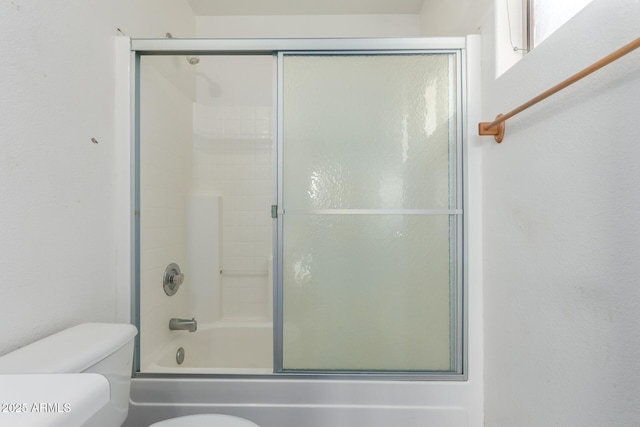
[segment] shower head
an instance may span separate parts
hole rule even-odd
[[[199,63],[200,62],[200,58],[197,56],[191,56],[187,55],[186,58],[187,62],[192,65],[195,65]],[[167,32],[165,36],[166,38],[173,39],[173,37],[171,33]]]

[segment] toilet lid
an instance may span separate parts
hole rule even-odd
[[[233,416],[218,414],[201,414],[199,415],[192,415],[173,418],[157,422],[151,425],[150,427],[259,427],[257,424],[245,419]]]

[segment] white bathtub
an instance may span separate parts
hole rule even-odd
[[[129,416],[122,427],[142,427],[164,419],[187,415],[213,413],[232,415],[248,419],[263,427],[482,427],[482,401],[475,397],[480,393],[482,384],[462,382],[416,382],[271,379],[222,379],[191,377],[187,378],[134,378],[132,382]]]
[[[248,419],[263,427],[480,427],[482,423],[482,406],[477,397],[481,394],[482,383],[477,381],[408,381],[339,380],[335,379],[294,379],[272,374],[272,325],[268,323],[236,323],[219,322],[206,325],[199,325],[196,333],[180,332],[151,367],[142,371],[152,375],[132,379],[129,415],[122,427],[147,426],[164,419],[187,415],[213,413],[232,415]],[[262,377],[234,378],[211,376],[206,374],[258,374]],[[178,347],[185,348],[185,358],[182,366],[176,363],[175,357]],[[153,377],[153,373],[187,375]]]
[[[203,325],[199,324],[197,332],[191,333],[185,331],[176,332],[176,338],[167,345],[160,353],[157,361],[146,367],[142,372],[155,373],[212,374],[268,374],[273,372],[273,328],[271,323],[243,323],[215,322]],[[183,348],[185,354],[183,363],[179,365],[176,360],[176,354],[179,348]]]

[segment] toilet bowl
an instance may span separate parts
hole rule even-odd
[[[103,375],[109,382],[110,400],[90,418],[85,425],[93,427],[121,427],[128,413],[134,343],[134,338],[138,331],[133,325],[96,323],[85,323],[62,331],[0,357],[0,374],[24,375],[36,374],[91,373]],[[178,417],[153,423],[152,427],[260,427],[252,422],[239,417],[217,414],[201,414]]]
[[[199,415],[193,415],[178,417],[154,423],[149,427],[260,427],[254,423],[245,419],[233,416],[217,414],[203,414]]]

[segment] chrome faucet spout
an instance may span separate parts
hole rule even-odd
[[[186,319],[172,318],[169,323],[169,330],[187,330],[190,332],[195,332],[197,329],[197,322],[195,318],[190,319]]]

